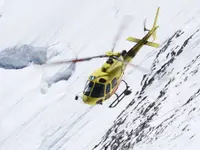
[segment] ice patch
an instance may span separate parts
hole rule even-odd
[[[73,63],[67,68],[63,68],[58,72],[51,78],[47,81],[49,85],[50,85],[57,82],[61,80],[68,80],[74,71],[75,69],[75,63]]]
[[[45,77],[45,75],[42,77],[44,78],[41,84],[41,92],[42,94],[46,94],[48,90],[48,88],[50,88],[52,84],[56,83],[62,80],[63,80],[67,81],[72,75],[75,70],[76,66],[76,65],[77,64],[73,63],[71,64],[67,67],[64,66],[58,71],[53,75],[49,76],[50,77]]]
[[[6,69],[21,69],[28,66],[30,63],[39,64],[41,65],[42,64],[46,63],[47,59],[47,51],[48,47],[35,47],[28,45],[24,45],[19,47],[17,46],[16,46],[12,48],[8,48],[0,52],[0,67]]]
[[[12,48],[8,48],[0,52],[0,67],[6,69],[22,69],[30,65],[31,64],[35,64],[40,65],[45,64],[49,60],[55,60],[65,59],[70,57],[74,57],[73,54],[69,53],[72,51],[66,51],[66,49],[62,51],[58,51],[63,48],[52,48],[52,46],[44,47],[35,47],[25,44],[27,45],[20,46],[16,46]],[[52,66],[47,67],[45,66],[39,66],[39,68],[42,67],[43,73],[41,83],[41,93],[45,94],[51,86],[53,84],[58,82],[62,80],[68,80],[71,76],[73,73],[75,69],[75,65],[76,64],[72,63],[71,64],[67,64]]]

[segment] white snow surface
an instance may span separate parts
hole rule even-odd
[[[200,135],[200,117],[199,88],[200,84],[199,75],[200,35],[199,31],[200,23],[200,9],[199,0],[156,0],[148,1],[142,0],[138,1],[134,0],[45,0],[0,0],[0,107],[0,150],[71,150],[114,149],[155,150],[198,150]],[[98,55],[112,49],[114,43],[116,42],[115,51],[120,51],[131,48],[134,44],[125,40],[129,35],[140,38],[146,35],[143,31],[143,20],[148,17],[147,26],[151,28],[158,5],[160,8],[160,13],[158,23],[160,27],[157,31],[157,41],[162,46],[157,49],[144,46],[132,62],[146,69],[146,71],[128,66],[124,76],[132,90],[132,94],[128,96],[115,108],[108,108],[109,104],[114,100],[114,96],[103,104],[92,107],[74,99],[75,95],[83,91],[86,80],[93,71],[102,65],[105,59],[97,59],[86,62],[74,64],[63,64],[56,66],[50,66],[40,65],[47,62]],[[147,126],[143,129],[140,124],[145,122]],[[121,26],[122,22],[126,25],[122,32]],[[123,83],[118,92],[124,89]],[[121,32],[118,34],[119,28]]]

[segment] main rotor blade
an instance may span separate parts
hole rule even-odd
[[[124,62],[125,64],[137,69],[142,72],[148,73],[151,72],[147,69],[138,65],[137,65],[130,63],[129,63],[125,61],[120,59],[120,58],[113,56],[112,57],[112,58],[117,60],[121,62]]]
[[[146,73],[150,73],[150,70],[146,68],[142,67],[141,66],[130,63],[127,64],[137,69],[142,72]]]
[[[57,65],[71,63],[76,63],[85,61],[89,61],[96,58],[100,58],[109,57],[106,55],[100,55],[96,56],[82,58],[78,58],[69,60],[63,60],[59,61],[49,62],[46,64],[43,65]]]
[[[119,39],[124,31],[128,26],[132,20],[132,16],[128,15],[130,16],[126,15],[128,16],[124,16],[120,24],[119,28],[115,37],[114,36],[114,41],[113,42],[111,51],[113,52]]]

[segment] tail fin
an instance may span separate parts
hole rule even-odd
[[[153,26],[151,29],[151,30],[146,29],[145,24],[144,22],[144,30],[148,31],[148,33],[144,38],[147,36],[149,36],[148,39],[151,35],[153,37],[153,41],[156,40],[156,29],[160,26],[157,26],[157,22],[159,13],[160,7],[158,7],[154,21]],[[150,46],[157,48],[159,47],[159,44],[157,43],[147,41],[142,44]],[[140,39],[132,37],[128,37],[127,40],[133,42],[138,43],[144,39]]]
[[[155,28],[155,30],[152,35],[153,36],[153,40],[157,39],[156,38],[156,29],[160,26],[157,26],[157,21],[159,13],[160,7],[158,7],[157,12],[155,17],[153,26],[151,30],[154,30]]]

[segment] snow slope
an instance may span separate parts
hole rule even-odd
[[[198,149],[199,129],[199,105],[198,101],[199,87],[198,71],[199,67],[199,42],[200,8],[197,0],[161,1],[157,0],[149,1],[117,0],[103,1],[85,0],[86,1],[76,0],[71,1],[67,0],[7,0],[0,7],[1,16],[0,21],[0,137],[0,149],[5,150],[55,150],[59,149],[72,150],[105,149],[160,149]],[[142,30],[144,18],[148,18],[147,24],[150,28],[158,5],[161,9],[158,23],[160,27],[157,33],[158,41],[162,46],[157,49],[144,47],[132,62],[147,69],[147,71],[141,71],[136,68],[128,67],[124,78],[132,88],[133,93],[122,101],[119,106],[113,109],[107,108],[114,98],[114,96],[102,106],[91,107],[74,100],[74,96],[82,91],[88,76],[95,69],[101,66],[104,58],[78,64],[64,64],[52,67],[39,65],[52,61],[102,54],[111,49],[116,41],[115,51],[132,48],[133,44],[124,40],[129,36],[141,37],[145,34]],[[116,40],[116,36],[122,20],[126,27]],[[119,90],[123,90],[123,84]]]

